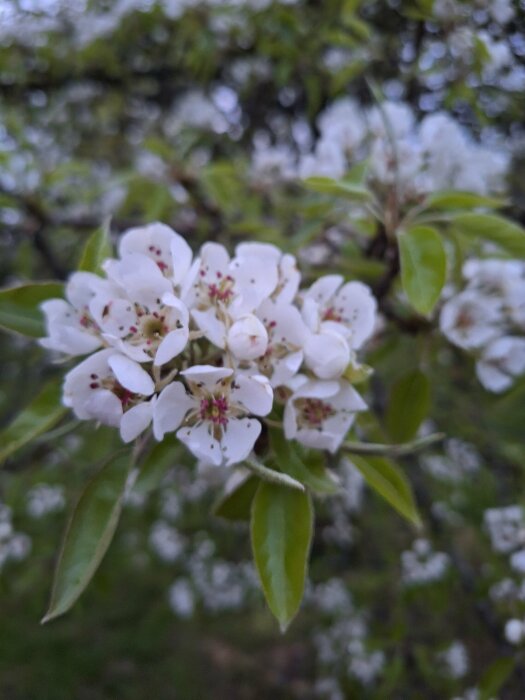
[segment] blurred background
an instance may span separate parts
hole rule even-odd
[[[301,182],[310,175],[337,177],[368,157],[377,192],[387,179],[377,122],[378,99],[383,100],[402,150],[407,201],[430,189],[458,188],[508,197],[508,216],[525,223],[525,4],[516,0],[426,0],[374,2],[343,0],[0,0],[0,279],[4,286],[30,279],[64,279],[74,269],[86,237],[110,215],[113,237],[131,226],[160,219],[185,236],[194,249],[212,239],[231,247],[246,238],[275,243],[298,256],[307,282],[330,270],[367,282],[381,293],[386,263],[367,246],[372,225],[361,208],[309,190]],[[504,395],[490,395],[475,379],[472,359],[454,348],[428,324],[397,318],[384,306],[384,326],[364,359],[376,370],[368,392],[379,418],[396,381],[407,369],[407,358],[419,357],[433,386],[426,430],[439,429],[449,436],[442,447],[403,462],[423,515],[424,527],[418,533],[367,489],[355,467],[345,459],[338,466],[345,493],[318,505],[310,582],[302,611],[286,635],[281,636],[263,601],[250,560],[248,526],[223,522],[209,514],[226,476],[221,469],[198,467],[185,452],[165,460],[157,480],[142,482],[129,497],[115,541],[89,589],[70,614],[42,628],[39,623],[48,601],[54,563],[67,515],[96,464],[116,442],[112,431],[67,423],[10,458],[0,473],[0,698],[7,700],[264,698],[522,700],[525,696],[525,520],[522,509],[525,480],[525,383],[522,378]],[[61,372],[35,343],[1,334],[0,421],[7,424],[48,378]],[[432,167],[420,168],[421,143],[436,150]],[[429,116],[448,113],[447,128],[430,129]]]

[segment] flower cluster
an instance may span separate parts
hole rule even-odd
[[[123,441],[130,442],[151,426],[156,440],[173,431],[196,457],[217,465],[239,463],[248,457],[262,429],[260,418],[269,415],[275,403],[281,405],[285,436],[309,447],[337,451],[357,412],[366,409],[366,404],[344,375],[360,374],[356,354],[375,329],[376,302],[367,286],[355,281],[345,284],[340,275],[328,275],[317,280],[310,288],[299,292],[301,278],[293,257],[268,244],[244,243],[237,246],[233,259],[221,244],[205,243],[196,259],[185,240],[165,225],[158,223],[128,230],[119,241],[119,257],[103,262],[104,277],[88,272],[74,272],[66,286],[66,299],[47,300],[42,306],[47,322],[47,337],[40,341],[44,347],[71,356],[90,355],[65,376],[63,401],[80,418],[118,427]]]
[[[462,272],[467,281],[466,289],[448,299],[441,312],[440,323],[441,331],[453,344],[474,354],[476,359],[476,370],[479,380],[487,390],[498,393],[507,390],[518,376],[525,372],[525,265],[522,261],[493,259],[477,260],[466,261]]]
[[[353,98],[345,97],[337,100],[323,111],[317,119],[319,137],[312,150],[303,150],[299,157],[284,143],[271,147],[261,139],[255,145],[252,165],[255,175],[261,180],[270,182],[277,174],[284,180],[321,176],[339,179],[355,164],[367,161],[369,183],[379,197],[395,187],[399,203],[414,203],[430,192],[452,189],[488,194],[502,190],[509,159],[503,149],[480,145],[473,140],[454,118],[443,112],[428,115],[418,124],[413,110],[408,103],[389,101],[365,111]]]

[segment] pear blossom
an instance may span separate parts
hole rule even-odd
[[[120,428],[122,438],[127,442],[135,438],[151,422],[153,401],[142,403],[154,393],[155,385],[149,374],[136,362],[112,349],[104,349],[90,356],[68,373],[65,378],[63,400],[64,404],[72,409],[76,416],[82,420],[92,419],[106,425]]]
[[[266,328],[268,339],[266,351],[257,361],[257,366],[260,373],[269,378],[272,387],[276,387],[286,384],[299,370],[304,358],[304,346],[310,334],[306,325],[303,320],[299,311],[296,307],[281,301],[274,301],[269,299],[262,303],[257,311],[257,315]]]
[[[484,350],[480,359],[476,365],[476,373],[483,386],[489,390],[498,393],[502,392],[511,387],[515,378],[525,372],[525,338],[505,336],[492,341]]]
[[[197,365],[181,372],[186,384],[177,381],[167,386],[161,393],[155,406],[154,429],[157,439],[161,439],[165,433],[177,430],[177,438],[185,444],[196,457],[219,466],[224,463],[228,466],[247,459],[261,431],[261,423],[250,416],[265,416],[272,410],[273,392],[268,379],[260,375],[234,374],[233,369],[201,365]]]
[[[190,246],[180,235],[164,224],[158,222],[142,227],[138,227],[127,230],[120,240],[119,245],[119,255],[123,258],[128,255],[138,253],[146,256],[152,259],[164,275],[170,279],[174,285],[180,285],[189,271],[193,256]]]
[[[136,295],[132,298],[115,298],[105,295],[98,295],[91,304],[92,313],[102,331],[104,340],[137,362],[147,362],[153,360],[155,366],[160,366],[169,362],[183,351],[189,341],[189,313],[185,305],[171,292],[166,292],[152,303],[150,300],[142,301],[140,295]]]
[[[440,327],[445,336],[456,345],[464,349],[479,348],[499,335],[498,324],[500,317],[500,302],[494,298],[486,298],[472,290],[467,290],[451,298],[442,308],[440,319]]]
[[[343,278],[338,275],[326,275],[315,282],[303,296],[303,316],[311,330],[329,329],[342,335],[347,339],[351,348],[358,351],[372,334],[375,326],[376,318],[377,303],[368,286],[356,281],[343,284]]]
[[[295,389],[286,404],[284,415],[284,431],[287,439],[295,439],[308,447],[336,452],[354,421],[356,413],[367,409],[366,404],[356,390],[345,380],[331,381],[310,380],[303,376],[295,378]]]
[[[74,272],[65,286],[65,299],[49,299],[40,305],[46,320],[47,337],[40,339],[40,343],[44,348],[53,350],[73,356],[87,354],[99,348],[103,343],[100,329],[94,319],[90,309],[90,303],[96,293],[104,287],[104,280],[94,274],[86,272]]]
[[[221,348],[225,348],[227,332],[233,320],[253,311],[275,290],[278,280],[277,265],[269,261],[263,266],[255,255],[240,255],[232,260],[224,247],[215,243],[207,243],[202,248],[200,257],[194,263],[189,273],[182,291],[182,298],[190,310],[193,319],[204,334],[212,343]]]
[[[525,373],[525,264],[522,260],[494,259],[470,259],[463,265],[463,275],[467,281],[465,290],[450,297],[441,310],[440,327],[446,338],[459,347],[475,354],[477,377],[486,390],[500,393],[510,388],[517,377]]]
[[[376,303],[368,287],[360,282],[343,283],[341,275],[326,275],[302,293],[299,289],[301,278],[295,257],[270,244],[250,242],[239,243],[232,258],[221,244],[205,243],[195,259],[187,243],[168,226],[156,223],[126,231],[119,240],[117,257],[103,261],[101,275],[84,272],[72,275],[66,287],[66,300],[50,300],[44,305],[49,335],[41,341],[43,346],[72,355],[92,353],[65,375],[62,400],[80,420],[90,420],[117,428],[126,444],[148,430],[159,442],[172,432],[201,461],[218,466],[236,465],[249,457],[262,430],[261,420],[272,411],[274,388],[285,405],[284,435],[312,447],[336,451],[358,412],[367,406],[348,380],[359,381],[372,370],[359,363],[356,354],[375,329]]]

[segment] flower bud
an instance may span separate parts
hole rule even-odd
[[[252,360],[260,357],[264,355],[267,349],[268,343],[268,334],[262,322],[253,315],[249,314],[242,317],[233,324],[228,333],[227,340],[228,347],[238,360]]]
[[[311,336],[306,343],[304,349],[306,364],[314,373],[318,377],[322,379],[332,379],[340,377],[342,375],[350,361],[350,350],[347,342],[343,336],[338,333],[327,330]]]

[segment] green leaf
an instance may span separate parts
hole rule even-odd
[[[483,207],[495,209],[505,206],[506,202],[502,199],[478,195],[474,193],[450,190],[451,191],[445,190],[433,193],[425,200],[424,204],[426,208],[443,210],[456,209],[473,209],[479,207]]]
[[[41,623],[45,623],[67,612],[78,599],[89,583],[101,562],[111,542],[120,517],[128,470],[129,456],[119,453],[108,460],[102,468],[87,485],[78,502],[67,527],[55,574],[49,609]]]
[[[306,486],[316,493],[321,494],[333,494],[338,492],[339,488],[334,479],[324,465],[324,457],[322,453],[302,450],[299,444],[285,439],[284,435],[282,430],[270,429],[269,433],[274,465],[280,470]]]
[[[517,661],[511,657],[504,657],[498,659],[491,664],[484,674],[479,684],[480,700],[489,700],[494,697],[502,687],[513,671]]]
[[[454,216],[452,220],[455,230],[472,240],[479,242],[488,240],[494,243],[513,256],[525,258],[525,230],[517,224],[498,215],[488,214],[465,213]]]
[[[145,458],[140,467],[139,473],[132,489],[140,494],[146,494],[158,488],[168,468],[175,464],[181,451],[179,443],[166,438],[160,442],[155,444]]]
[[[406,374],[395,383],[392,389],[386,417],[387,430],[394,441],[401,442],[406,442],[414,438],[421,423],[427,415],[430,407],[430,384],[425,374],[419,370],[415,370]]]
[[[63,285],[58,282],[41,282],[26,284],[9,288],[0,289],[0,326],[7,330],[31,337],[38,338],[45,335],[45,327],[44,318],[39,306],[43,301],[53,298],[63,298]]]
[[[284,632],[297,612],[303,595],[312,535],[313,519],[313,508],[308,494],[263,482],[259,486],[253,502],[251,516],[251,536],[254,558],[266,600]]]
[[[364,185],[352,178],[346,179],[336,180],[326,177],[311,177],[304,180],[304,184],[307,188],[319,193],[332,195],[348,199],[364,201],[371,198],[370,192]]]
[[[228,520],[235,521],[249,521],[253,499],[260,483],[260,479],[254,476],[250,476],[245,479],[235,488],[220,499],[213,509],[213,514]]]
[[[110,220],[108,219],[95,231],[90,235],[85,244],[77,270],[96,273],[101,273],[101,265],[104,260],[113,256],[113,249],[110,238]]]
[[[364,457],[352,455],[351,461],[361,473],[369,486],[383,498],[404,517],[418,527],[421,523],[420,518],[414,500],[411,487],[403,472],[392,462],[386,459],[378,457]]]
[[[446,271],[447,267],[446,254],[440,235],[436,230],[430,227],[416,226],[400,233],[399,239],[401,271],[401,277],[404,290],[412,306],[420,313],[424,315],[429,315],[438,300],[446,280]]]
[[[42,390],[30,404],[18,414],[10,424],[0,432],[0,463],[17,450],[54,426],[63,416],[67,410],[61,403],[62,381],[57,378],[47,383]]]

